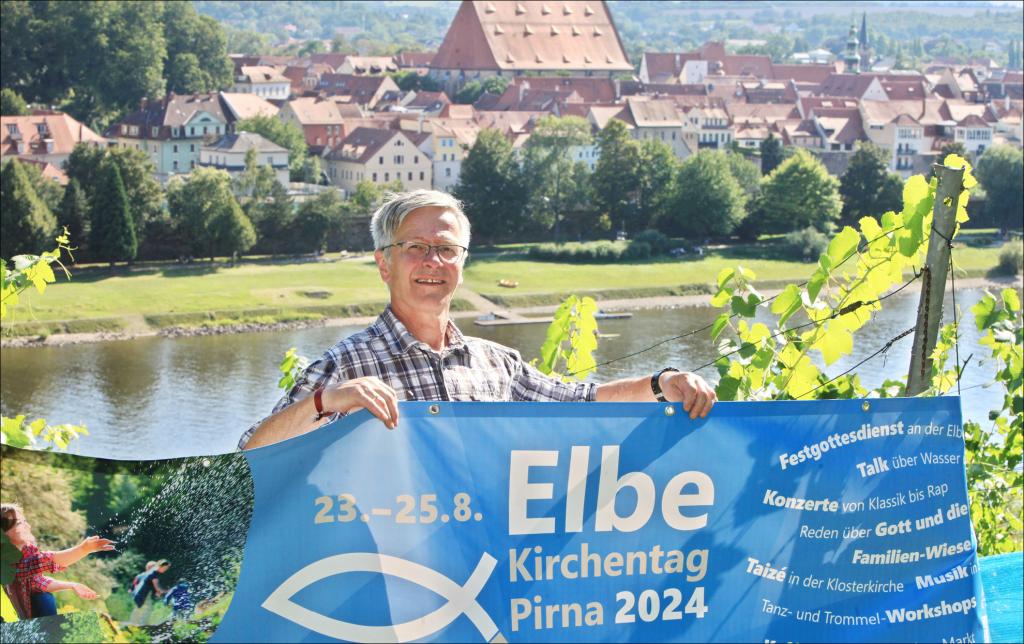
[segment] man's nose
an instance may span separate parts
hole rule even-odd
[[[426,254],[423,259],[423,263],[429,263],[432,265],[440,265],[444,263],[441,258],[440,253],[440,249],[435,247],[431,247]]]

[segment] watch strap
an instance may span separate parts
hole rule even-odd
[[[660,385],[660,376],[666,372],[679,372],[679,370],[673,367],[666,367],[654,373],[651,378],[651,388],[654,395],[658,402],[667,402]]]

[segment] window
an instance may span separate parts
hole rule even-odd
[[[175,145],[173,145],[173,151],[174,153],[178,153],[178,147],[175,143]]]
[[[414,155],[414,159],[413,163],[416,164],[418,164],[418,155]]]
[[[383,165],[384,164],[384,160],[383,156],[380,156],[379,159],[379,165]]]
[[[190,162],[190,166],[193,170],[195,167],[196,163],[194,160]]]
[[[321,139],[320,137],[316,137],[315,139],[315,143],[316,145],[320,145],[321,143]]]
[[[179,168],[179,162],[176,160],[174,160],[173,163],[173,170],[177,171]]]
[[[447,177],[451,177],[451,168],[449,167],[447,168],[445,168],[445,176]]]
[[[390,180],[389,176],[389,172],[385,172],[384,175],[384,181],[387,182]]]
[[[190,134],[191,136],[195,136],[195,128],[196,127],[192,126],[190,128]]]
[[[408,172],[408,180],[411,181],[413,180],[413,172],[409,171],[411,172]]]
[[[204,125],[203,128],[203,134],[206,135],[207,133],[207,126]]]
[[[424,172],[421,171],[419,174],[419,177],[421,181],[425,180],[425,176]]]
[[[400,164],[404,163],[404,157],[401,155],[395,155],[394,158],[394,163],[396,164]]]
[[[155,126],[154,125],[151,129],[152,137],[156,139],[159,135],[159,127]]]
[[[372,173],[372,180],[375,182],[377,182],[378,178],[378,176],[376,172]]]
[[[14,135],[18,134],[18,128],[16,124],[8,124],[7,127],[9,136],[10,135]],[[124,130],[124,126],[122,126],[122,133],[124,133],[123,130]]]

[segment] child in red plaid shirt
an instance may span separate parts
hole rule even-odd
[[[42,574],[48,572],[60,572],[89,554],[99,551],[114,550],[113,541],[95,536],[88,537],[74,547],[60,551],[42,551],[36,546],[35,539],[20,507],[14,504],[3,504],[0,508],[0,528],[13,545],[21,551],[21,559],[15,563],[16,571],[14,582],[6,587],[8,594],[22,619],[56,615],[56,603],[51,593],[63,590],[73,590],[78,596],[88,600],[97,599],[97,593],[84,584],[52,579]]]

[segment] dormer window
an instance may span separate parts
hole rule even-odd
[[[151,129],[151,133],[153,138],[158,138],[159,136],[159,127],[155,126],[154,125]]]
[[[45,135],[47,132],[47,126],[45,122],[41,123],[36,124],[37,130],[37,132],[41,135]]]

